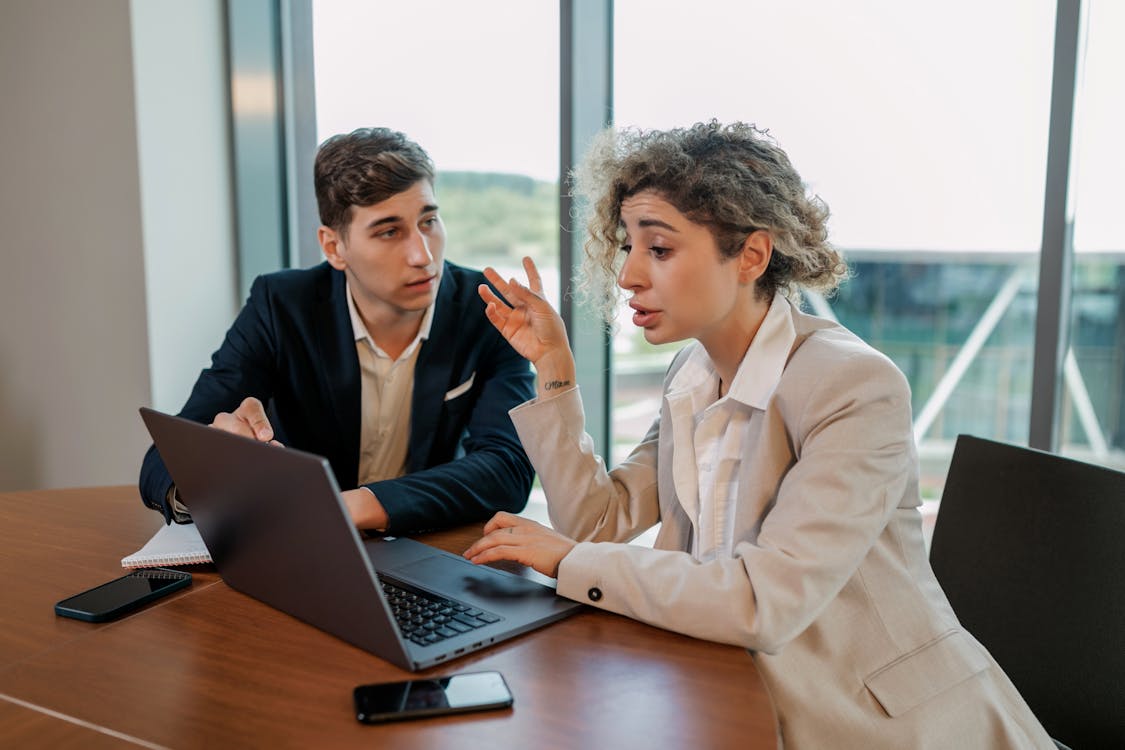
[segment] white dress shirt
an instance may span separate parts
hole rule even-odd
[[[361,375],[361,424],[358,483],[362,485],[405,475],[410,429],[410,420],[415,366],[422,341],[429,337],[436,301],[426,309],[417,335],[397,359],[391,357],[375,343],[358,312],[348,283],[347,300],[356,343]]]
[[[794,340],[788,301],[781,295],[776,295],[740,365],[726,395],[719,399],[719,376],[704,348],[698,347],[675,375],[665,396],[669,407],[675,443],[691,450],[679,450],[674,454],[673,475],[678,498],[694,529],[692,556],[702,562],[733,555],[734,519],[739,497],[739,468],[751,437],[751,416],[754,410],[764,411],[779,381]]]

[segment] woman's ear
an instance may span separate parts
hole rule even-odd
[[[766,272],[772,255],[772,238],[768,230],[760,229],[752,232],[744,241],[739,259],[739,279],[742,284],[753,284]]]
[[[321,225],[318,230],[318,241],[322,249],[322,251],[329,264],[334,268],[341,271],[345,270],[347,266],[345,259],[340,255],[340,251],[344,248],[343,242],[336,231],[326,226]]]

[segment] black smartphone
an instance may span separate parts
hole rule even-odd
[[[458,674],[431,679],[363,685],[354,689],[354,699],[357,718],[362,723],[375,723],[510,707],[514,701],[501,674],[495,671]]]
[[[91,622],[100,622],[113,619],[148,602],[189,585],[191,581],[191,573],[161,568],[135,570],[126,575],[60,601],[55,606],[55,614]]]

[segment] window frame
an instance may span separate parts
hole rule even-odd
[[[255,275],[285,267],[310,265],[321,258],[315,239],[316,217],[311,168],[316,146],[311,0],[249,0],[227,4],[231,103],[232,161],[235,185],[236,233],[240,287],[245,293]],[[560,0],[560,167],[559,216],[564,217],[559,232],[560,310],[570,334],[587,413],[588,429],[600,454],[607,456],[612,444],[612,359],[609,335],[593,313],[576,302],[567,283],[580,263],[583,232],[577,221],[578,210],[566,187],[566,178],[592,134],[613,123],[613,0]],[[1069,345],[1072,275],[1074,263],[1072,198],[1075,104],[1085,37],[1087,10],[1082,0],[1057,0],[1050,114],[1034,342],[1029,447],[1055,452],[1059,447],[1063,370]],[[257,81],[261,91],[272,92],[275,104],[269,110],[247,106],[242,81]]]

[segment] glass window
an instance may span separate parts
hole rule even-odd
[[[364,126],[383,126],[401,130],[427,150],[437,166],[436,195],[447,231],[446,258],[478,269],[490,264],[506,277],[523,278],[521,257],[532,256],[542,273],[547,297],[559,305],[558,199],[559,163],[559,21],[557,4],[519,0],[477,0],[471,3],[381,0],[313,0],[314,61],[318,140]],[[537,486],[527,510],[530,516],[546,521],[545,502]]]
[[[318,140],[363,126],[386,126],[402,131],[427,149],[438,169],[437,196],[448,234],[447,259],[474,267],[493,265],[503,274],[521,273],[520,258],[529,254],[541,268],[549,295],[558,304],[558,257],[559,23],[557,5],[516,0],[481,0],[471,3],[450,3],[433,0],[406,3],[389,0],[313,0],[315,79]]]
[[[811,187],[831,207],[830,233],[856,272],[833,300],[807,299],[814,313],[835,317],[895,361],[911,382],[927,517],[933,518],[957,433],[1025,443],[1028,429],[1038,250],[1041,236],[1054,29],[1054,4],[1046,0],[953,0],[926,4],[871,0],[843,4],[827,0],[788,3],[666,2],[618,0],[615,5],[615,120],[619,126],[671,127],[711,118],[752,122],[771,131]],[[661,372],[672,353],[648,349],[625,319],[616,342],[615,444],[622,450],[634,445],[657,411]]]
[[[1069,353],[1065,362],[1059,441],[1061,453],[1125,470],[1125,232],[1120,221],[1121,176],[1125,171],[1125,144],[1120,137],[1125,130],[1125,51],[1116,42],[1125,32],[1125,5],[1112,1],[1094,0],[1088,3],[1086,53],[1076,101],[1075,164],[1073,181],[1075,249]]]

